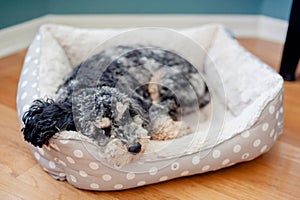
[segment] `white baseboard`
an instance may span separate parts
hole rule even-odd
[[[34,36],[37,32],[40,26],[47,21],[47,16],[37,18],[11,27],[3,29],[0,30],[0,57],[4,57],[5,56],[16,52],[23,49],[27,48],[33,39]]]
[[[286,21],[278,19],[265,16],[261,16],[259,20],[258,27],[258,37],[264,39],[281,43],[284,43],[286,38],[286,35],[288,27],[288,21]]]
[[[286,31],[289,23],[286,21],[259,15],[48,15],[20,24],[0,30],[0,58],[28,47],[34,36],[41,25],[47,23],[55,23],[87,28],[102,28],[147,27],[158,27],[181,28],[198,26],[209,23],[222,23],[232,31],[235,36],[240,37],[254,37],[277,42],[282,43],[285,41]]]

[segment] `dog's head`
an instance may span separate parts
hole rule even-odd
[[[87,88],[81,89],[73,93],[73,98],[72,105],[74,122],[78,131],[92,139],[101,147],[104,156],[106,156],[110,163],[121,166],[139,157],[144,151],[150,137],[147,126],[150,124],[146,113],[140,105],[136,103],[134,99],[127,96],[114,88],[104,86],[97,88]]]

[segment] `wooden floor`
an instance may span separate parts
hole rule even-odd
[[[285,120],[284,133],[269,152],[258,158],[252,161],[234,166],[214,172],[173,180],[167,182],[119,192],[95,192],[80,190],[73,187],[67,183],[54,180],[38,166],[22,138],[17,118],[15,99],[16,95],[18,79],[26,50],[7,57],[0,59],[0,150],[1,154],[0,159],[0,199],[273,199],[300,199],[300,80],[292,83],[285,83]],[[281,57],[282,45],[257,39],[244,38],[239,40],[248,50],[276,69],[278,69]]]

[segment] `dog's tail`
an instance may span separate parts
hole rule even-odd
[[[23,132],[25,140],[35,146],[43,147],[43,144],[47,145],[49,144],[49,140],[55,133],[66,130],[71,130],[76,131],[75,125],[73,119],[72,111],[72,107],[71,103],[67,102],[57,103],[51,99],[43,100],[39,99],[34,101],[32,105],[27,112],[24,113],[22,120],[25,126],[21,131]]]

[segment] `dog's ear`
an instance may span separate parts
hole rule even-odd
[[[23,132],[25,140],[35,146],[41,147],[45,144],[48,145],[50,138],[56,133],[65,130],[76,130],[73,120],[72,113],[72,109],[70,104],[66,103],[57,103],[50,99],[42,100],[39,99],[34,101],[32,105],[27,112],[25,112],[22,119],[24,126],[21,131]]]

